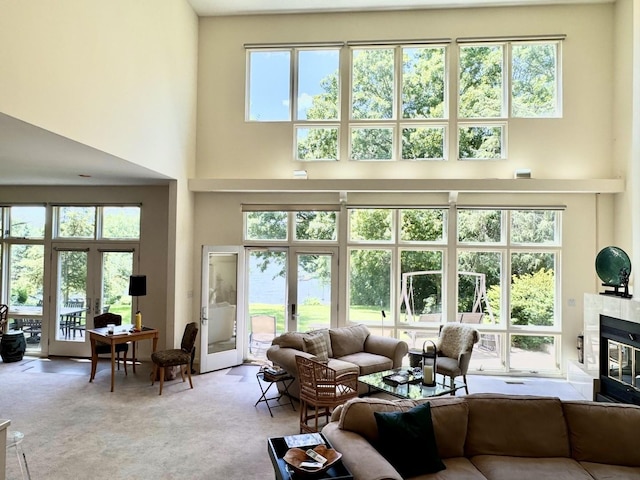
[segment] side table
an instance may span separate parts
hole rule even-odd
[[[340,459],[327,470],[321,473],[307,474],[299,474],[293,471],[284,460],[283,458],[289,449],[285,437],[272,437],[268,439],[267,451],[274,468],[275,480],[306,480],[310,478],[314,480],[353,480],[353,476]],[[328,448],[333,448],[329,441],[321,434],[317,434]],[[301,435],[293,435],[286,438],[308,437],[308,435],[303,434]],[[312,448],[318,445],[307,445],[299,448]]]
[[[273,418],[272,408],[284,406],[287,404],[282,404],[270,405],[269,401],[276,400],[278,403],[283,396],[287,397],[292,408],[295,412],[295,407],[291,396],[288,391],[289,387],[294,382],[294,377],[286,373],[279,375],[272,375],[267,372],[261,370],[256,375],[260,389],[262,394],[255,404],[256,408],[259,403],[263,402],[266,404],[270,414]],[[281,383],[283,387],[283,391],[276,397],[267,397],[267,394],[272,386],[276,384]],[[266,383],[266,388],[262,385]]]

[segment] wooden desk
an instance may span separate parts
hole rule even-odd
[[[93,329],[88,331],[91,345],[92,359],[90,382],[92,382],[95,376],[97,366],[98,356],[96,352],[96,343],[99,342],[110,345],[111,351],[111,392],[114,392],[115,358],[115,345],[130,342],[133,344],[133,370],[135,374],[136,342],[142,340],[149,339],[153,340],[152,352],[156,351],[159,334],[159,330],[146,327],[140,332],[130,332],[132,325],[123,325],[121,326],[116,326],[114,334],[107,334],[107,327]]]

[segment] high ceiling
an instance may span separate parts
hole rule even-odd
[[[131,163],[125,160],[21,121],[0,112],[0,185],[134,185],[167,183],[167,178],[158,173]],[[198,16],[208,16],[316,12],[371,11],[435,8],[458,8],[491,6],[590,3],[610,3],[616,0],[270,0],[188,0]]]
[[[610,3],[616,0],[274,0],[270,1],[264,0],[188,0],[196,13],[200,16],[240,15],[255,14],[298,13],[365,11],[375,11],[438,8],[456,8],[529,5],[569,4],[588,3]]]

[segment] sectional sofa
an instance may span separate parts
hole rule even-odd
[[[418,401],[356,398],[337,408],[322,432],[342,455],[342,459],[357,480],[401,480],[405,478],[425,480],[567,480],[572,479],[595,480],[625,480],[640,479],[640,406],[579,401],[563,401],[557,398],[490,394],[474,394],[464,397],[441,397]],[[429,422],[423,423],[413,420],[398,429],[391,429],[380,419],[399,418],[420,411],[420,416],[426,419],[425,410],[429,411]],[[417,425],[421,425],[422,432],[410,431]],[[429,430],[430,436],[416,438]],[[384,425],[385,439],[379,432]],[[395,448],[396,454],[388,449],[390,444]],[[405,472],[404,477],[397,470]]]

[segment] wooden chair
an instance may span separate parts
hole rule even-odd
[[[108,324],[113,324],[119,326],[122,324],[122,319],[121,315],[110,313],[104,313],[94,317],[94,328],[100,328],[107,327]],[[117,357],[117,368],[120,369],[120,354],[124,352],[124,360],[123,358],[125,374],[128,375],[127,370],[127,365],[126,361],[129,343],[115,344],[115,349]],[[100,342],[96,342],[96,351],[98,355],[103,354],[111,354],[111,345]]]
[[[197,323],[193,322],[186,325],[183,335],[180,349],[172,349],[154,352],[151,357],[154,365],[152,376],[152,385],[154,385],[159,367],[160,373],[160,386],[159,395],[163,394],[162,393],[166,367],[179,366],[183,383],[185,381],[184,370],[186,370],[191,389],[193,389],[190,364],[195,347],[195,343],[198,331]]]
[[[249,349],[250,353],[253,353],[253,348],[263,345],[268,347],[276,336],[276,317],[271,315],[254,315],[250,317],[251,325],[251,331],[249,337]]]
[[[358,397],[358,373],[351,371],[344,373],[339,373],[335,370],[322,363],[297,355],[296,362],[300,387],[300,432],[318,432],[318,416],[325,416],[325,421],[328,422],[331,410],[350,399]],[[314,425],[310,426],[308,422],[314,418]],[[309,407],[313,407],[313,413],[309,413]]]

